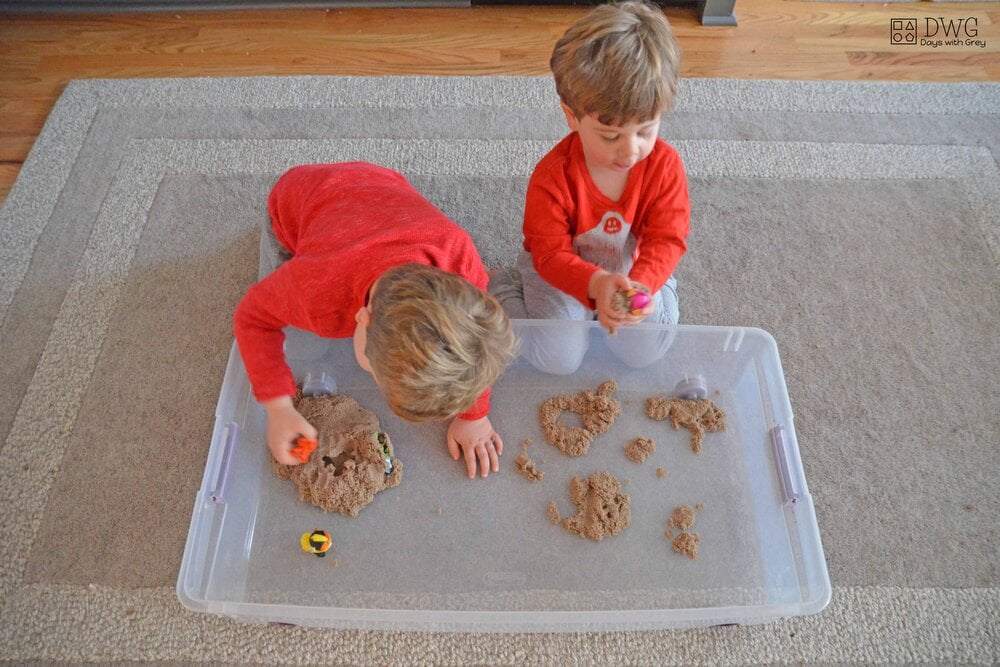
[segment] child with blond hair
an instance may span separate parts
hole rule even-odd
[[[690,209],[686,176],[679,153],[658,136],[662,115],[672,107],[677,91],[679,50],[663,11],[643,2],[600,5],[574,23],[558,41],[549,61],[570,133],[540,160],[528,182],[523,225],[523,250],[517,262],[523,288],[519,289],[514,274],[495,274],[490,289],[513,316],[547,319],[597,320],[610,331],[644,320],[674,325],[679,318],[676,282],[672,275],[686,249]],[[571,328],[548,340],[535,338],[524,352],[534,364],[552,373],[572,373],[579,365],[586,350],[586,334]],[[634,288],[650,292],[652,298],[639,314],[622,311],[614,305],[616,294]],[[584,338],[571,341],[574,332]]]
[[[470,236],[415,190],[401,174],[366,162],[299,166],[280,177],[268,198],[269,224],[262,230],[260,281],[249,289],[234,314],[235,335],[256,399],[265,407],[268,420],[268,445],[275,460],[290,466],[301,462],[290,453],[298,436],[316,438],[316,429],[295,410],[292,401],[297,387],[283,354],[284,326],[294,326],[328,338],[352,337],[359,366],[373,376],[389,406],[398,416],[413,422],[452,419],[445,439],[452,458],[464,457],[469,478],[498,471],[503,442],[488,418],[491,387],[515,355],[516,343],[508,319],[496,301],[484,290],[489,279]]]

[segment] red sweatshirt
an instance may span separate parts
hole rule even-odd
[[[680,158],[675,149],[658,138],[651,154],[631,169],[626,187],[618,202],[610,200],[595,185],[587,168],[578,133],[573,132],[556,145],[537,165],[529,181],[524,218],[524,247],[532,256],[535,269],[546,282],[577,299],[591,310],[597,307],[588,296],[589,279],[599,268],[625,275],[657,292],[672,274],[686,249],[690,212],[686,175]]]
[[[480,289],[485,289],[489,278],[470,236],[421,195],[398,173],[366,162],[299,166],[290,170],[279,179],[268,198],[268,208],[276,237],[293,257],[250,288],[238,306],[234,318],[236,340],[258,402],[296,393],[294,378],[283,356],[284,326],[289,325],[334,339],[353,336],[356,312],[365,304],[370,286],[387,269],[410,262],[433,266],[462,277]],[[472,420],[489,414],[489,388],[460,417]]]

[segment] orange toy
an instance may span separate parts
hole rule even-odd
[[[290,453],[299,460],[303,464],[307,462],[311,454],[319,444],[317,439],[308,438],[304,436],[300,436],[295,441],[295,447],[292,448]]]

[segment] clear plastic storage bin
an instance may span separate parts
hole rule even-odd
[[[490,419],[505,443],[500,472],[469,481],[464,461],[452,461],[445,446],[446,423],[408,424],[391,413],[370,376],[357,367],[350,340],[324,340],[290,330],[285,353],[297,379],[322,377],[378,415],[405,468],[401,485],[381,493],[353,519],[299,502],[295,484],[275,478],[270,469],[264,410],[255,401],[240,357],[234,345],[223,384],[204,477],[195,505],[177,585],[179,601],[191,609],[245,620],[343,628],[492,632],[545,632],[644,629],[754,623],[819,612],[829,602],[831,591],[812,502],[803,474],[790,406],[775,342],[766,331],[745,328],[641,325],[621,332],[612,340],[594,323],[515,321],[516,330],[527,344],[494,388]],[[607,379],[616,380],[623,413],[609,431],[597,437],[584,457],[567,457],[544,440],[538,406],[547,397],[594,388]],[[569,478],[606,470],[627,483],[621,490],[631,497],[631,525],[622,533],[594,543],[549,522],[545,509],[554,500],[563,518],[574,512],[568,493]],[[645,417],[644,398],[703,391],[727,413],[727,430],[706,434],[700,454],[691,452],[689,431]],[[536,339],[582,333],[590,341],[581,368],[568,376],[537,371],[526,359]],[[696,561],[674,552],[664,532],[674,506],[703,504],[692,530],[701,537]],[[545,478],[532,484],[514,471],[514,459],[525,439]],[[300,535],[318,528],[331,532],[333,546],[323,559],[301,550]],[[657,449],[641,466],[625,458],[624,443],[638,435],[654,439]],[[644,352],[623,364],[622,346]]]

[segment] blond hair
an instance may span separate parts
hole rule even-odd
[[[368,327],[366,352],[380,387],[391,409],[398,415],[411,422],[451,418],[469,408],[483,391],[494,383],[516,354],[517,344],[508,319],[494,298],[460,277],[431,266],[409,263],[387,270],[376,282],[371,298],[371,321]]]
[[[559,96],[578,118],[594,113],[600,122],[609,125],[647,121],[670,109],[676,96],[680,53],[668,21],[660,9],[639,0],[598,6],[573,24],[556,44],[550,62]]]

